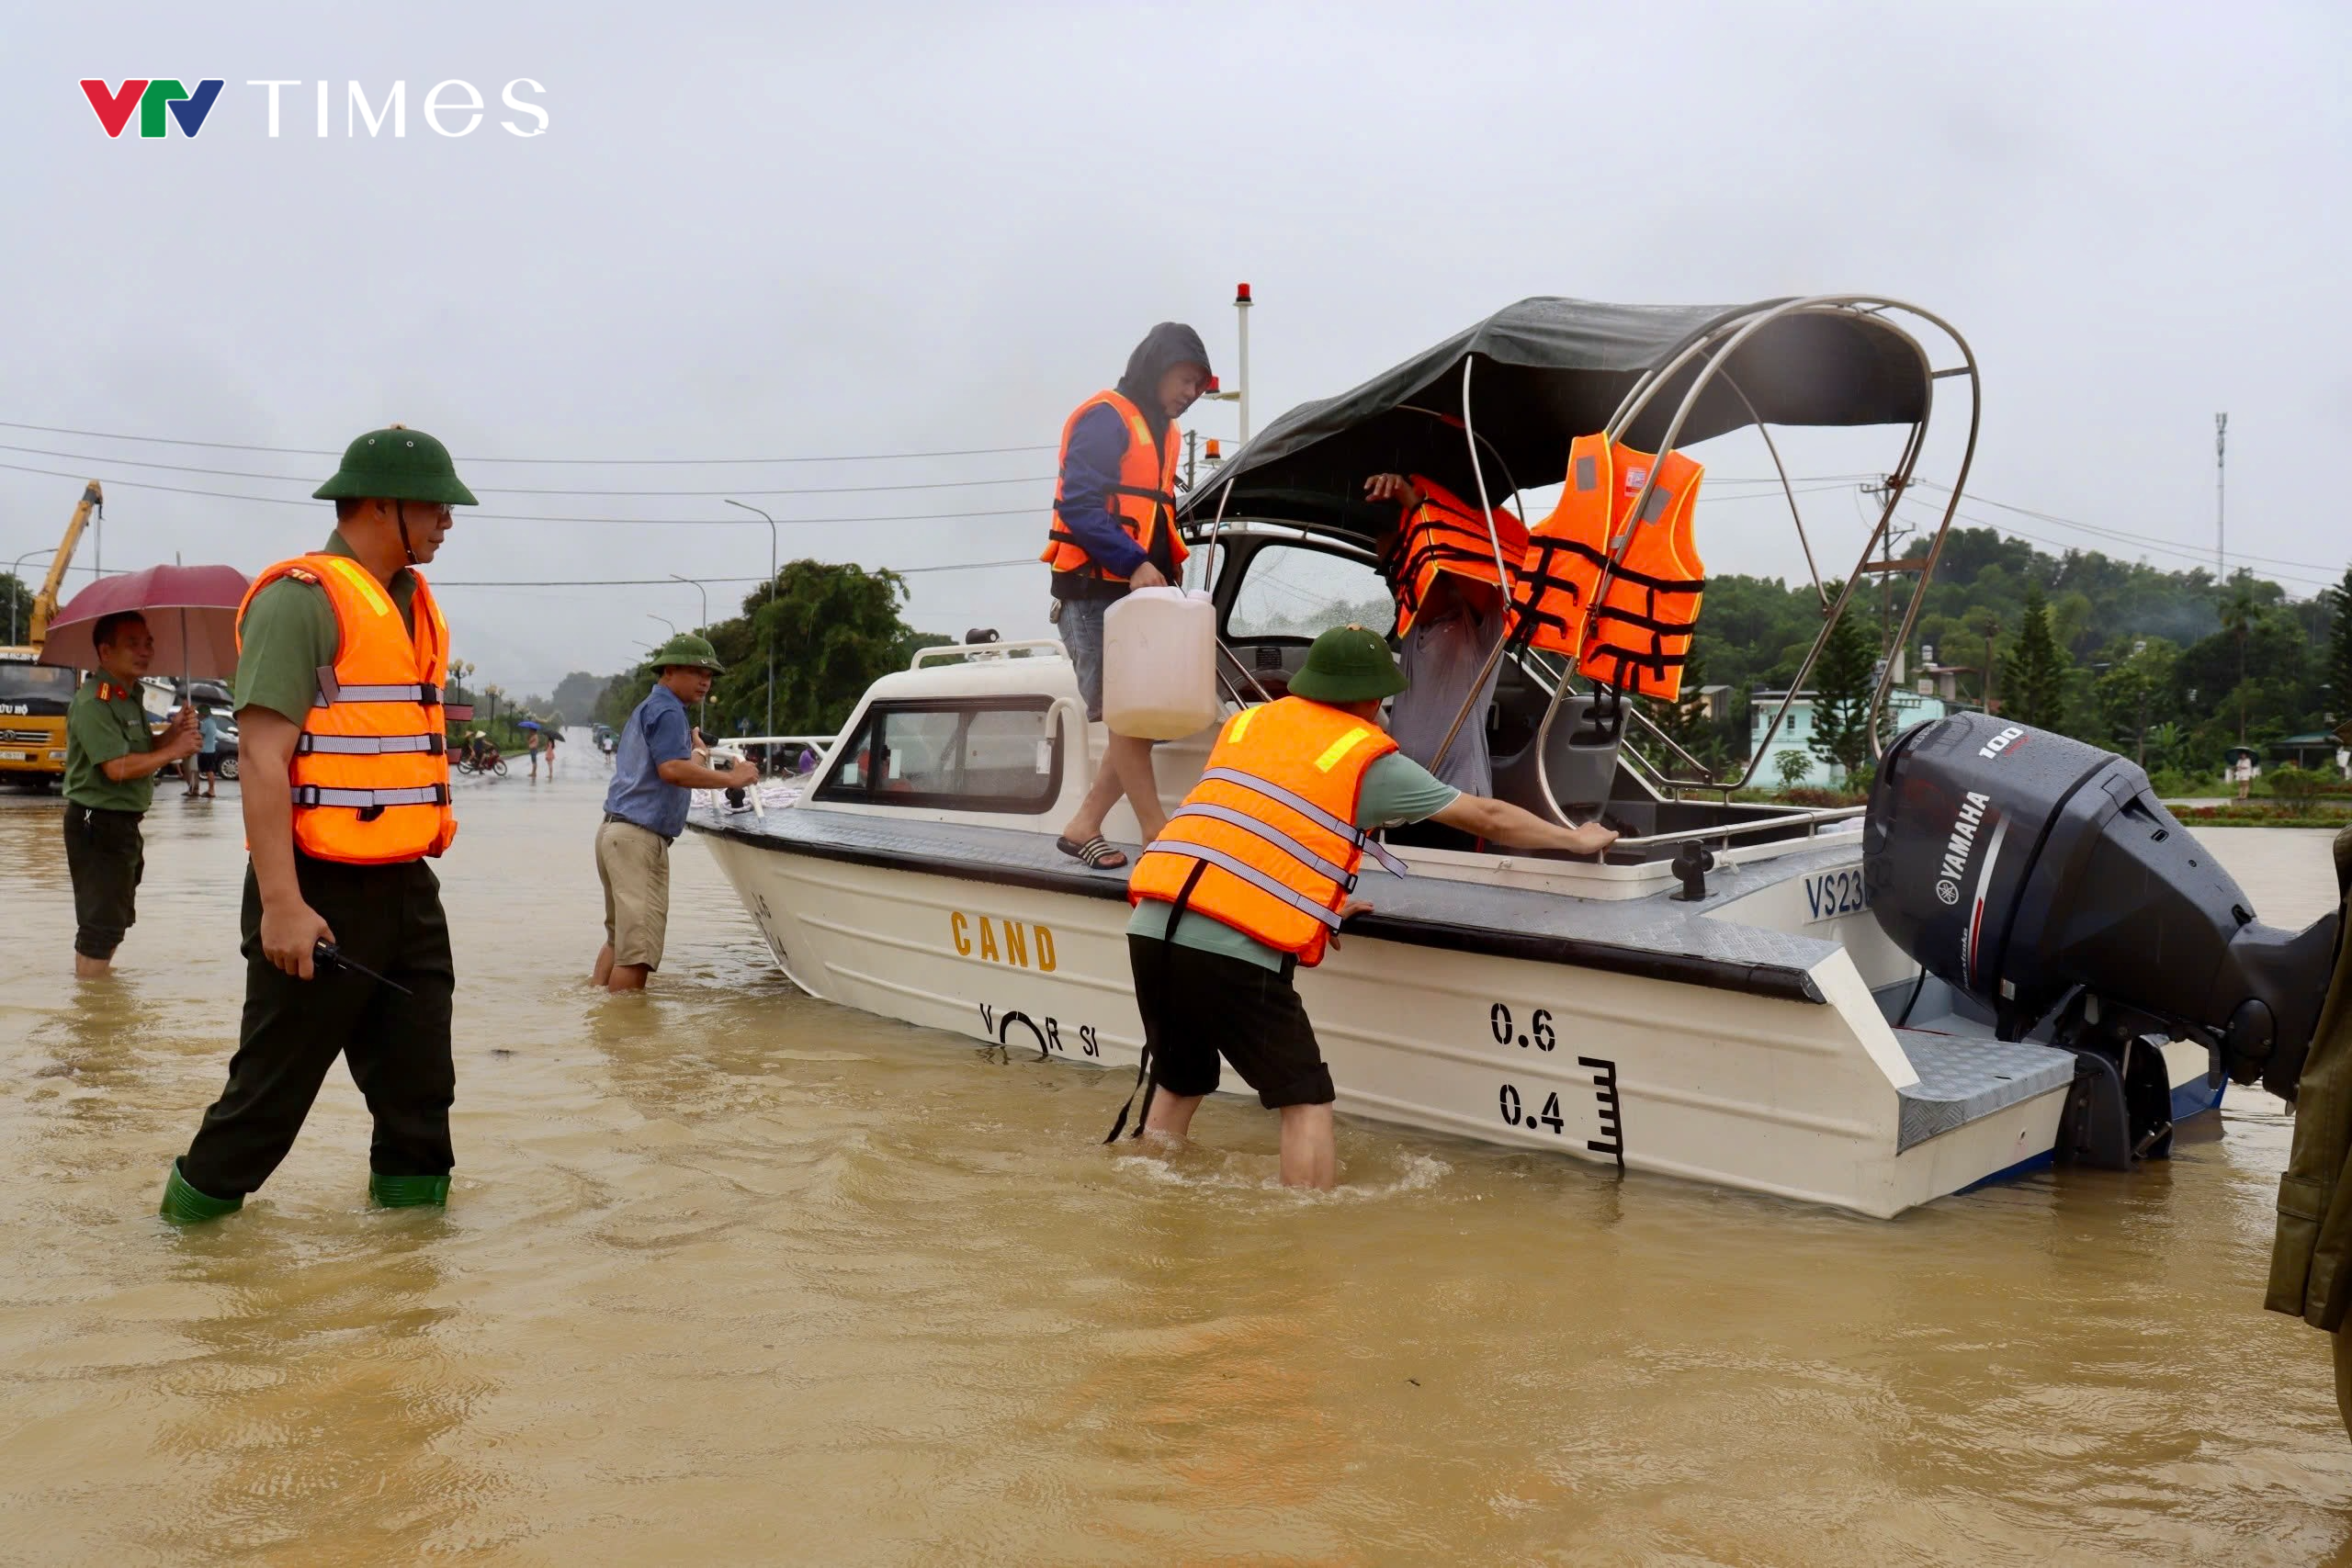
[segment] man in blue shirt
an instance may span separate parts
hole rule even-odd
[[[1104,619],[1109,604],[1134,589],[1170,586],[1180,574],[1172,494],[1157,499],[1145,528],[1126,503],[1139,498],[1140,475],[1125,475],[1136,442],[1126,416],[1109,400],[1092,401],[1067,430],[1055,508],[1055,543],[1049,546],[1055,623],[1070,657],[1090,722],[1102,721]],[[1114,392],[1135,412],[1163,458],[1178,439],[1173,422],[1204,391],[1212,379],[1207,353],[1196,331],[1182,323],[1161,322],[1136,345]],[[1057,847],[1093,870],[1123,868],[1128,858],[1102,837],[1103,819],[1124,793],[1134,810],[1144,842],[1155,838],[1165,820],[1148,739],[1112,734],[1095,782],[1057,840]],[[1156,474],[1160,465],[1148,457],[1135,467]],[[1113,497],[1121,497],[1123,510],[1114,511]]]
[[[708,640],[683,633],[657,650],[650,661],[658,681],[621,729],[615,769],[594,846],[605,898],[605,941],[593,968],[594,982],[615,993],[642,989],[662,958],[666,930],[669,847],[684,828],[693,788],[748,787],[758,783],[758,770],[747,761],[721,772],[696,761],[695,739],[687,716],[687,705],[702,701],[722,666]]]

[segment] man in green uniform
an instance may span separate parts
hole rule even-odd
[[[153,736],[139,694],[139,682],[152,663],[154,641],[142,616],[130,611],[102,617],[92,627],[100,670],[85,680],[69,706],[64,780],[66,857],[75,899],[75,975],[86,980],[108,976],[112,956],[135,918],[135,892],[143,873],[142,816],[152,803],[153,774],[193,754],[198,740],[192,711],[175,713],[161,737]]]
[[[445,1203],[453,1160],[447,1120],[455,1091],[449,1032],[455,979],[447,928],[426,848],[383,863],[307,852],[298,841],[297,754],[373,750],[320,732],[319,714],[356,702],[391,700],[334,673],[345,656],[335,602],[317,570],[267,582],[245,605],[233,697],[241,733],[240,783],[250,859],[241,921],[248,973],[239,1045],[224,1089],[168,1178],[160,1213],[181,1224],[228,1214],[266,1180],[290,1148],[330,1066],[342,1055],[374,1118],[368,1194],[386,1208]],[[317,498],[334,500],[337,523],[322,553],[356,560],[379,587],[419,647],[440,623],[413,568],[433,560],[451,524],[450,505],[476,503],[439,440],[397,425],[356,438]],[[335,830],[356,837],[383,820],[381,807],[341,818]],[[439,725],[439,693],[414,689],[429,724]],[[322,942],[352,962],[321,962]],[[408,796],[435,791],[384,790],[373,795]],[[392,812],[424,808],[404,800]]]

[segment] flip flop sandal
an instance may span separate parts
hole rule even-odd
[[[1090,869],[1100,870],[1124,869],[1127,863],[1127,856],[1098,833],[1081,844],[1067,837],[1057,837],[1054,845],[1058,851],[1079,861]]]

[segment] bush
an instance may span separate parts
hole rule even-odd
[[[2160,797],[2172,798],[2188,795],[2193,793],[2193,781],[2178,768],[2162,766],[2150,775],[2151,785]]]
[[[1780,798],[1787,804],[1808,807],[1838,807],[1864,804],[1865,795],[1861,793],[1814,785],[1800,785],[1780,791]]]
[[[2318,773],[2305,770],[2292,763],[2286,763],[2272,771],[2267,780],[2271,795],[2290,801],[2306,801],[2320,791],[2325,781]]]

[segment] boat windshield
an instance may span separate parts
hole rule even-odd
[[[1304,542],[1265,543],[1249,557],[1246,573],[1235,592],[1225,625],[1227,640],[1250,641],[1291,637],[1309,640],[1330,627],[1357,624],[1385,634],[1396,618],[1393,599],[1384,581],[1369,563]]]

